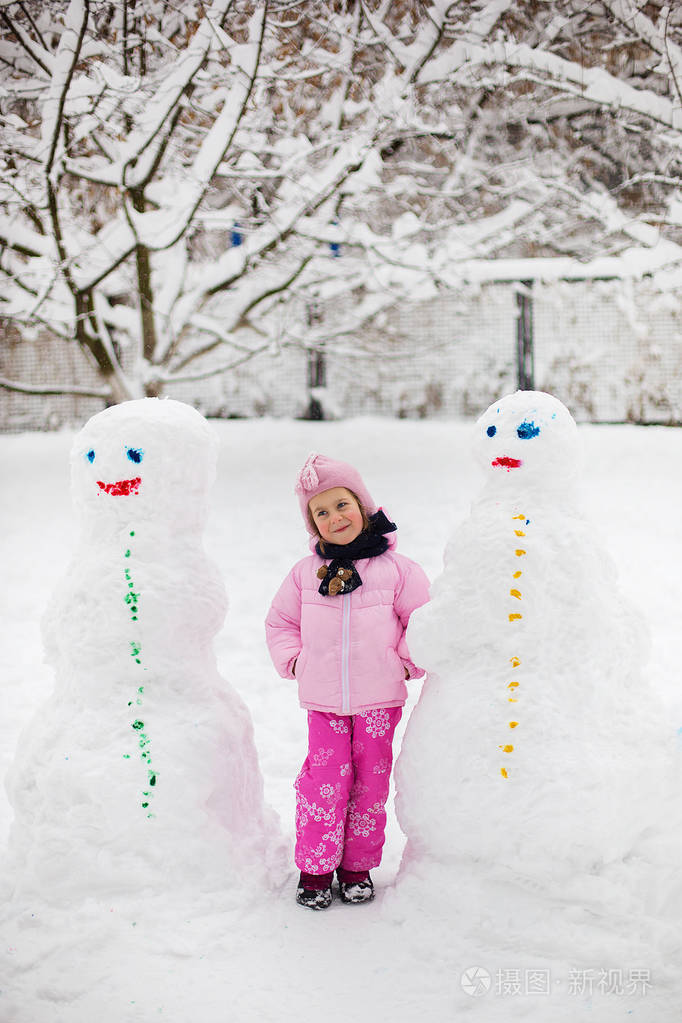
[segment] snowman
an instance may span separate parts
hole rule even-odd
[[[642,674],[649,642],[641,619],[619,590],[615,568],[578,503],[578,430],[566,406],[545,392],[519,391],[492,404],[475,424],[475,452],[487,479],[481,493],[447,545],[443,572],[431,588],[431,602],[413,614],[406,637],[413,659],[428,670],[428,678],[408,724],[396,769],[396,811],[407,840],[401,876],[453,878],[465,865],[491,885],[513,883],[566,899],[595,890],[595,879],[607,876],[631,888],[623,867],[650,834],[664,831],[670,791],[666,725],[654,694]]]
[[[190,406],[174,400],[142,399],[111,407],[93,417],[74,439],[71,456],[72,492],[81,527],[80,541],[43,621],[46,656],[55,673],[55,690],[22,737],[7,788],[16,814],[10,838],[10,855],[19,891],[37,890],[53,899],[136,888],[164,890],[189,878],[205,891],[233,884],[256,864],[264,865],[279,842],[274,816],[263,804],[263,787],[248,711],[239,696],[218,674],[212,643],[226,612],[225,587],[202,547],[202,535],[216,460],[215,441],[204,418]]]

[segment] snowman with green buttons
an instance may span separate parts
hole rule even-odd
[[[406,885],[418,877],[440,878],[430,887],[442,893],[467,865],[494,886],[512,882],[558,898],[595,892],[599,878],[608,877],[628,903],[622,862],[641,853],[649,829],[659,829],[668,811],[671,736],[644,670],[648,654],[648,633],[641,614],[623,597],[616,568],[597,529],[581,509],[579,436],[574,420],[563,403],[545,392],[519,391],[492,404],[474,425],[473,448],[485,482],[466,519],[457,526],[445,550],[443,571],[432,586],[430,603],[414,612],[406,635],[412,658],[429,672],[419,700],[408,724],[396,769],[396,814],[408,839],[400,875]]]
[[[191,406],[174,400],[142,399],[111,407],[93,417],[74,439],[71,457],[72,494],[81,525],[78,545],[44,620],[45,653],[55,672],[55,689],[47,704],[39,710],[21,742],[8,787],[15,815],[10,850],[20,868],[22,883],[69,897],[75,887],[82,891],[121,890],[142,884],[153,889],[195,875],[203,887],[224,887],[226,871],[236,879],[248,864],[267,861],[266,850],[276,849],[279,835],[271,813],[264,805],[261,779],[248,711],[235,690],[218,674],[212,640],[223,623],[227,604],[223,582],[203,548],[202,536],[215,469],[216,445],[208,424]]]

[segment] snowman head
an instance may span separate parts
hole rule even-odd
[[[126,402],[110,407],[91,418],[76,436],[71,450],[72,490],[75,504],[85,521],[95,526],[145,520],[173,530],[204,525],[208,492],[215,476],[215,442],[205,419],[189,405],[170,399],[145,398]]]
[[[492,404],[476,422],[475,449],[477,458],[488,474],[499,480],[501,485],[526,484],[555,485],[573,478],[577,469],[578,443],[576,424],[567,408],[549,393],[536,391],[518,391]]]

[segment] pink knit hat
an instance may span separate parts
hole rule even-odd
[[[345,487],[355,494],[369,517],[377,511],[377,507],[357,470],[348,464],[314,452],[307,459],[297,478],[295,491],[298,496],[301,510],[308,532],[315,535],[308,516],[308,503],[318,494],[335,487]]]

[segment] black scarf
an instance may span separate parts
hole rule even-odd
[[[323,547],[319,541],[314,548],[319,556],[326,559],[331,558],[330,565],[319,568],[318,577],[322,580],[318,592],[326,597],[349,593],[362,585],[362,580],[353,563],[358,559],[377,557],[384,553],[389,548],[389,542],[385,535],[396,530],[397,526],[388,520],[383,511],[379,510],[369,518],[369,527],[361,532],[353,541],[344,545],[324,542]]]

